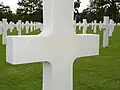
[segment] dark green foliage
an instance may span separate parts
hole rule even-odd
[[[95,20],[99,21],[103,19],[103,16],[108,16],[114,20],[115,22],[119,22],[120,20],[120,0],[93,0],[90,4],[90,6],[81,13],[80,17],[81,19],[80,20],[84,19],[82,18],[87,18],[90,23],[92,21]]]
[[[0,20],[2,20],[2,18],[8,18],[8,22],[11,18],[12,16],[12,11],[11,11],[9,6],[6,6],[2,4],[4,3],[0,3]]]
[[[3,3],[0,3],[0,20],[2,20],[2,18],[7,18],[9,22],[10,21],[17,22],[18,20],[22,20],[23,22],[28,21],[43,22],[43,4],[42,0],[22,0],[18,1],[19,8],[17,8],[16,14],[12,13],[12,11],[11,11],[9,6],[4,6]],[[74,19],[76,19],[78,23],[78,19],[80,13],[79,12],[80,2],[81,4],[80,0],[78,0],[74,2]]]
[[[78,0],[74,2],[74,20],[76,20],[76,22],[80,22],[78,20],[80,19],[78,19],[80,12],[79,14],[80,2],[81,4],[80,0]]]
[[[18,18],[24,21],[28,20],[29,21],[36,21],[43,22],[43,8],[42,1],[40,0],[22,0],[18,2],[19,8],[17,10],[17,15],[20,17]]]
[[[38,21],[43,22],[43,5],[42,0],[22,0],[18,2],[19,7],[20,6],[17,10],[17,14],[19,17],[19,19],[22,19],[24,21],[29,20],[27,21],[32,21],[30,20],[34,21]],[[75,9],[74,14],[74,19],[76,19],[79,20],[77,19],[79,15],[79,11],[78,10],[80,6],[80,2],[81,4],[80,0],[78,0],[74,2],[74,11]]]

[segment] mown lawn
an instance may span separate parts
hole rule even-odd
[[[99,30],[98,29],[98,33],[100,33],[101,39],[100,42],[100,55],[98,56],[81,58],[77,58],[74,64],[74,90],[120,90],[120,27],[116,26],[113,35],[114,36],[110,38],[110,43],[108,48],[102,48],[102,32],[99,32]],[[5,46],[2,45],[2,38],[0,35],[0,90],[23,90],[21,89],[28,90],[42,90],[42,63],[38,63],[32,64],[22,65],[14,66],[6,63],[5,60]],[[40,33],[39,30],[35,31],[30,33],[31,35]],[[16,35],[17,33],[16,29],[15,28],[14,33],[8,33],[9,35],[12,34]],[[89,27],[88,33],[92,33],[92,32]],[[77,30],[77,33],[81,33],[81,32]],[[25,31],[23,31],[24,36],[25,35]],[[89,48],[89,45],[88,46]]]

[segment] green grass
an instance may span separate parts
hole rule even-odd
[[[110,39],[110,43],[108,48],[102,48],[102,32],[97,31],[100,33],[100,39],[101,37],[100,44],[100,55],[98,56],[81,58],[77,58],[74,64],[74,90],[120,90],[120,36],[120,27],[116,26],[113,35]],[[38,63],[32,64],[22,65],[14,66],[6,63],[5,60],[5,46],[2,45],[2,38],[0,35],[0,90],[20,90],[24,89],[25,90],[42,90],[42,63]],[[35,31],[28,34],[32,34],[31,35],[40,33],[38,29],[37,31]],[[12,35],[17,35],[17,33],[16,28],[14,32],[15,33],[8,33],[9,35],[14,34]],[[89,27],[88,33],[92,33],[92,32]],[[77,29],[77,33],[81,33],[82,32]],[[25,31],[21,32],[25,35]]]

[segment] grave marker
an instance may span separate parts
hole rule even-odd
[[[25,25],[23,21],[22,24],[21,29],[24,30]]]
[[[98,21],[94,20],[94,33],[97,33],[97,22]]]
[[[99,24],[99,30],[102,31],[101,24],[102,26],[102,21],[100,21]]]
[[[6,51],[7,58],[7,62],[13,64],[21,64],[39,62],[43,62],[43,90],[73,90],[73,65],[74,61],[77,57],[81,57],[98,55],[99,53],[99,35],[84,35],[76,34],[73,27],[73,1],[71,0],[44,0],[44,4],[43,11],[44,9],[43,20],[44,24],[42,33],[40,35],[26,36],[8,36],[7,39],[7,44],[6,48],[7,52]],[[66,4],[67,2],[67,6],[66,8]],[[63,22],[64,19],[64,24]]]
[[[80,20],[78,26],[79,26],[79,30],[81,30],[82,24]]]
[[[27,20],[25,24],[25,28],[27,35],[29,32],[29,22]]]
[[[103,45],[104,49],[106,47],[108,47],[109,43],[109,35],[110,29],[114,26],[110,24],[109,23],[109,17],[105,16],[104,19],[104,21],[102,25],[101,26],[103,30]]]
[[[33,27],[35,31],[36,29],[36,22],[34,22],[34,27]]]
[[[10,22],[9,25],[10,32],[12,32],[14,28],[14,23],[12,22]]]
[[[92,21],[91,25],[92,31],[94,28],[94,23]]]
[[[2,44],[5,45],[6,43],[6,39],[8,26],[7,19],[2,19],[3,23],[2,34]]]
[[[82,23],[83,30],[83,34],[86,34],[87,30],[87,25],[88,27],[87,20],[85,19],[83,19],[83,25]]]
[[[30,31],[33,32],[33,26],[34,26],[32,21],[31,20],[30,27]]]
[[[36,29],[40,29],[41,32],[43,29],[43,25],[41,23],[37,22],[36,23]]]
[[[113,20],[111,19],[110,18],[110,23],[111,27],[109,31],[109,37],[112,37],[112,34],[114,30],[115,24]]]
[[[22,26],[22,21],[20,20],[18,20],[18,26],[17,27],[18,31],[18,35],[22,35],[22,29],[21,24]]]
[[[0,35],[2,35],[3,24],[1,20],[0,23]]]

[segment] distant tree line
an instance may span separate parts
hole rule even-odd
[[[6,18],[9,20],[7,21],[12,21],[17,22],[17,20],[28,21],[36,21],[43,22],[43,4],[42,0],[19,0],[17,4],[19,5],[19,9],[18,7],[16,13],[12,13],[12,11],[11,11],[9,6],[6,6],[2,4],[4,3],[0,3],[0,20],[2,20],[2,18]],[[80,1],[78,0],[74,2],[74,20],[76,16],[77,18],[79,14],[78,8],[80,7]]]
[[[79,21],[82,21],[83,18],[85,18],[89,21],[88,22],[94,21],[92,20],[97,20],[98,22],[102,20],[103,18],[103,16],[108,16],[112,19],[117,23],[120,22],[120,0],[90,0],[91,2],[90,1],[90,6],[87,7],[89,8],[84,9],[83,12],[79,14]]]
[[[17,20],[28,21],[34,21],[38,22],[36,21],[42,22],[43,20],[43,8],[42,1],[40,0],[21,0],[18,2],[19,8],[18,7],[16,13],[14,13],[11,11],[9,6],[6,6],[2,3],[0,3],[0,20],[2,20],[2,18],[7,18],[9,22],[10,21],[17,22]]]
[[[19,8],[17,10],[16,14],[18,15],[19,19],[23,20],[24,21],[29,20],[27,21],[33,20],[31,21],[36,21],[43,22],[43,5],[41,4],[43,4],[42,0],[22,0],[18,2]]]
[[[9,22],[10,21],[17,22],[17,20],[22,20],[23,22],[28,21],[34,21],[38,22],[36,21],[43,22],[43,4],[42,0],[21,0],[19,1],[18,2],[19,8],[17,8],[16,13],[14,13],[11,11],[9,6],[5,6],[1,1],[0,6],[0,20],[2,20],[2,18],[7,18]],[[80,1],[78,0],[75,2],[74,1],[75,7],[74,6],[75,10],[75,14],[74,12],[75,16],[77,16],[79,12],[78,13],[78,9],[80,6]]]
[[[8,21],[13,20],[14,20],[15,17],[13,16],[17,16],[11,12],[13,11],[11,11],[9,6],[7,6],[3,5],[2,1],[0,4],[0,20],[2,20],[2,18],[8,18],[10,20]]]

